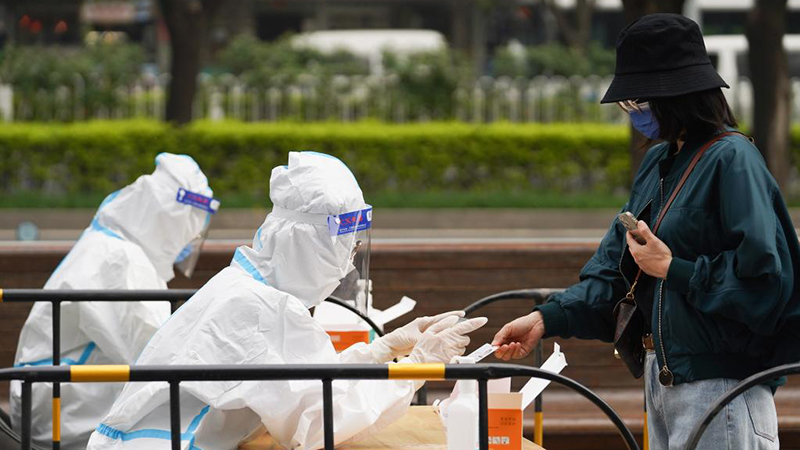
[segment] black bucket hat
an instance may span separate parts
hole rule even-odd
[[[618,101],[670,97],[721,87],[730,88],[716,71],[708,57],[701,32],[697,24],[692,20],[678,14],[655,14],[645,16],[629,24],[619,35],[616,46],[616,62],[615,75],[601,103],[609,103]]]

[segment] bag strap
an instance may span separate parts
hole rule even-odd
[[[672,204],[702,156],[713,144],[724,137],[736,134],[740,134],[749,140],[751,139],[739,131],[727,131],[717,135],[707,142],[696,152],[669,198],[662,208],[657,221],[655,225],[652,229],[652,233],[655,235],[661,224],[668,210]],[[635,301],[633,294],[637,283],[643,273],[640,268],[626,297],[630,300]]]
[[[705,152],[715,143],[722,138],[734,134],[742,134],[735,131],[730,131],[719,134],[710,140],[699,149],[692,159],[669,198],[663,207],[658,219],[652,231],[654,235],[660,226],[665,215],[690,175]]]

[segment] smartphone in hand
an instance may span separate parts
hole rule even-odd
[[[632,236],[640,245],[645,245],[647,241],[638,234],[638,221],[632,213],[627,211],[618,216],[619,221],[621,222],[626,229],[630,232]]]

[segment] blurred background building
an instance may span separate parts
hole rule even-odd
[[[432,30],[441,33],[451,47],[480,60],[480,65],[489,70],[488,60],[496,49],[511,42],[518,42],[523,45],[538,45],[556,42],[568,42],[553,6],[561,10],[567,20],[574,19],[584,1],[566,0],[545,1],[536,0],[228,0],[215,17],[210,37],[212,49],[224,47],[235,35],[248,34],[265,41],[272,41],[284,35],[324,30],[386,30],[409,29]],[[7,0],[0,7],[0,45],[10,41],[24,46],[30,44],[80,45],[83,34],[90,31],[123,33],[130,41],[142,44],[154,55],[167,38],[167,32],[158,12],[157,2],[153,0],[43,0],[34,2]],[[701,24],[705,35],[744,35],[747,13],[753,5],[753,0],[691,0],[684,2],[684,14]],[[606,47],[613,47],[617,35],[626,23],[621,0],[597,0],[591,5],[590,40]],[[789,0],[786,33],[800,34],[800,0]]]
[[[749,124],[753,113],[753,92],[746,34],[748,16],[756,4],[755,0],[672,0],[668,2],[607,0],[290,0],[185,0],[180,5],[206,14],[206,4],[218,4],[197,29],[180,37],[191,58],[190,67],[176,75],[199,74],[197,87],[176,95],[185,107],[177,120],[166,93],[176,67],[182,67],[163,10],[173,0],[5,0],[0,6],[0,56],[0,116],[8,120],[79,120],[85,118],[155,117],[183,123],[193,118],[232,118],[248,121],[291,119],[351,121],[369,117],[396,122],[457,119],[474,122],[505,120],[516,122],[624,122],[626,118],[614,109],[598,108],[597,101],[613,75],[615,38],[631,16],[630,3],[658,4],[642,11],[677,9],[702,25],[711,59],[732,88],[725,93],[742,122]],[[788,0],[785,15],[785,46],[790,90],[800,93],[800,0]],[[789,101],[790,121],[800,123],[800,94]]]

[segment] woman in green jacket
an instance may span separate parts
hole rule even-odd
[[[623,209],[640,218],[636,231],[629,232],[615,219],[596,252],[580,273],[580,282],[551,298],[528,315],[507,324],[496,334],[497,356],[505,360],[525,357],[542,337],[596,339],[613,343],[615,330],[614,307],[632,290],[643,319],[644,368],[650,449],[683,449],[689,434],[711,403],[742,379],[778,364],[800,360],[800,294],[795,281],[800,265],[800,244],[778,187],[758,151],[746,137],[735,131],[736,122],[720,88],[727,87],[708,59],[698,25],[680,15],[658,14],[641,18],[624,29],[618,39],[615,77],[602,102],[617,102],[629,115],[634,126],[648,138],[665,141],[650,147],[634,181],[630,198]],[[706,431],[698,448],[778,449],[777,422],[772,386],[756,386],[730,404]],[[662,218],[662,211],[695,155],[704,151]],[[650,230],[661,219],[657,234]],[[634,283],[640,269],[643,275]]]

